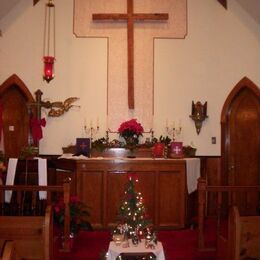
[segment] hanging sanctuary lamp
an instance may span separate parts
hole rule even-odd
[[[43,77],[44,80],[49,83],[54,77],[54,71],[55,51],[55,6],[53,0],[48,0],[48,1],[45,6],[45,13],[44,30],[44,34],[43,55],[43,60],[44,64]]]

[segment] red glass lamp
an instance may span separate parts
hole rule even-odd
[[[52,56],[45,56],[43,57],[44,63],[44,70],[43,79],[49,83],[54,77],[54,62],[55,58]]]
[[[48,84],[54,77],[54,71],[55,51],[55,6],[53,2],[53,0],[48,0],[45,7],[45,19],[44,34],[44,38],[43,59],[44,65],[43,74],[43,78]]]

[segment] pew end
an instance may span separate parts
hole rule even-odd
[[[230,231],[227,226],[231,227],[235,222],[228,223],[228,217],[231,222],[231,216],[235,217],[234,216],[234,212],[228,210],[237,205],[235,198],[237,194],[244,193],[260,193],[260,185],[254,186],[232,186],[220,185],[218,186],[208,185],[207,180],[203,178],[199,178],[198,181],[198,247],[198,251],[207,251],[216,250],[217,255],[217,259],[222,260],[226,260],[239,259],[241,258],[232,258],[229,256],[230,252],[230,247],[233,247],[227,242],[231,236]],[[209,195],[214,195],[216,200],[216,211],[214,216],[216,220],[216,241],[215,245],[208,244],[208,241],[205,236],[205,223],[208,216],[207,208],[208,198]],[[258,226],[260,225],[258,220],[260,216],[250,216],[245,216],[246,219],[252,221]],[[244,223],[244,216],[239,216],[239,223]],[[257,235],[251,232],[245,234],[254,234],[253,236],[259,236],[260,231]],[[259,246],[260,244],[259,240],[254,240]],[[243,224],[244,228],[248,229],[247,225]],[[260,255],[258,258],[251,258],[254,259],[260,259]],[[245,236],[248,242],[250,240]],[[254,245],[254,242],[249,242]],[[248,248],[247,252],[251,251]],[[256,215],[257,215],[257,208],[256,210]],[[246,259],[245,257],[240,259]],[[231,234],[234,236],[234,233]]]
[[[45,216],[0,216],[0,238],[13,241],[18,254],[24,259],[45,259],[43,260],[53,259],[53,221],[52,210],[51,206],[47,206]]]
[[[22,259],[18,254],[15,247],[15,243],[12,241],[4,240],[0,240],[0,260],[22,260]]]
[[[63,186],[47,186],[25,185],[0,185],[0,239],[13,240],[17,250],[22,257],[29,252],[32,255],[28,259],[53,259],[53,246],[54,242],[53,225],[53,204],[58,195],[64,198],[65,216],[63,231],[64,237],[64,241],[62,251],[67,252],[71,251],[69,233],[70,235],[70,213],[69,209],[70,187],[70,180],[68,179],[64,181]],[[5,197],[6,191],[13,191],[12,198],[10,203],[5,203]],[[38,195],[40,191],[46,191],[47,195],[47,200],[40,200]],[[38,257],[39,252],[41,252],[42,257]]]
[[[240,216],[239,212],[237,207],[232,207],[229,212],[229,216],[228,239],[228,259],[232,260],[245,259],[260,259],[260,216]]]

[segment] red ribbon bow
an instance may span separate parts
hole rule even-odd
[[[46,122],[45,118],[39,119],[35,118],[31,118],[30,122],[32,137],[34,141],[34,142],[38,142],[39,140],[43,138],[42,129],[42,127],[45,127],[46,123]]]

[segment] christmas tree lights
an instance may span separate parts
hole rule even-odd
[[[125,247],[129,246],[128,245],[128,238],[131,238],[134,245],[137,245],[141,240],[144,234],[146,229],[148,229],[151,224],[151,220],[148,218],[145,207],[143,202],[143,198],[141,193],[136,191],[135,185],[138,181],[137,174],[132,173],[127,175],[128,180],[125,186],[125,190],[123,199],[119,208],[119,212],[118,216],[119,220],[119,223],[113,232],[113,239],[117,237],[117,234],[124,234],[124,241],[126,241]]]

